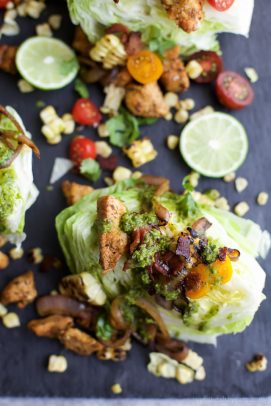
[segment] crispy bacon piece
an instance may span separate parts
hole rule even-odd
[[[137,53],[142,50],[145,46],[141,39],[141,33],[139,32],[130,32],[128,35],[126,43],[123,45],[125,45],[125,49],[128,55],[133,55]]]
[[[184,257],[187,260],[185,261],[190,261],[190,248],[191,240],[189,235],[187,234],[183,234],[183,232],[177,240],[176,255]]]
[[[99,155],[97,155],[96,159],[102,169],[105,170],[114,171],[118,165],[118,157],[115,155],[111,154],[110,157],[106,158],[104,158]]]
[[[228,247],[222,247],[224,248],[220,248],[219,251],[218,257],[220,261],[224,261],[226,260],[226,256],[230,256],[229,257],[231,261],[236,261],[239,259],[240,255],[240,251],[236,249],[226,248]]]
[[[2,70],[7,73],[16,74],[17,71],[15,62],[15,58],[17,50],[18,47],[5,44],[1,44],[0,47],[0,70]]]
[[[140,244],[142,244],[147,233],[150,231],[151,227],[152,226],[145,226],[147,227],[142,227],[137,229],[133,231],[132,236],[132,242],[129,249],[131,254],[135,251]]]

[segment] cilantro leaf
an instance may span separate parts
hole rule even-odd
[[[75,81],[74,86],[74,90],[83,98],[89,98],[89,93],[88,89],[86,85],[81,79],[77,78]]]
[[[183,178],[183,180],[182,185],[185,190],[189,192],[190,192],[194,191],[194,187],[191,184],[190,180],[190,176],[189,175]]]
[[[96,333],[97,337],[105,341],[106,341],[110,340],[113,334],[114,330],[109,323],[107,319],[105,314],[101,314],[98,318],[96,326]]]
[[[98,163],[98,162],[93,159],[89,158],[83,160],[80,166],[80,174],[81,174],[91,181],[95,182],[96,181],[100,178],[101,174],[101,169]]]

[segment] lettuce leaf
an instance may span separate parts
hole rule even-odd
[[[219,51],[219,44],[216,38],[217,32],[230,32],[248,36],[253,10],[254,0],[235,0],[234,6],[227,11],[222,13],[215,10],[207,4],[205,6],[205,18],[198,31],[188,34],[178,27],[175,22],[169,19],[162,5],[160,0],[123,0],[117,4],[112,1],[102,0],[98,2],[94,0],[68,0],[68,4],[72,21],[76,24],[80,24],[82,28],[88,36],[91,42],[94,42],[103,35],[105,26],[109,26],[115,23],[124,23],[132,30],[142,32],[144,41],[151,44],[152,48],[156,51],[158,41],[163,44],[168,41],[182,45],[182,54],[189,54],[199,49]]]

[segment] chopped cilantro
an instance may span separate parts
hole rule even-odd
[[[149,225],[154,224],[158,224],[158,219],[154,212],[152,212],[140,214],[136,212],[127,212],[122,216],[120,225],[123,231],[127,233],[131,233],[132,232],[136,229]]]
[[[74,85],[74,90],[83,98],[89,98],[89,93],[88,89],[86,85],[80,78],[76,78]]]
[[[106,341],[110,340],[114,332],[114,330],[110,324],[105,314],[101,314],[98,318],[96,326],[96,333],[97,337],[105,341]]]

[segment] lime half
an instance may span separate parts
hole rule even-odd
[[[236,170],[241,166],[245,159],[248,151],[248,139],[245,129],[239,121],[230,115],[216,112],[201,117],[187,124],[181,134],[180,143],[180,150],[183,157],[187,164],[193,169],[203,175],[210,177],[217,178],[222,177],[231,172]]]
[[[32,37],[22,43],[18,50],[16,57],[16,63],[18,70],[23,78],[32,85],[37,88],[44,90],[50,90],[62,88],[71,82],[77,74],[79,67],[75,54],[72,49],[60,40],[51,38],[41,37]]]

